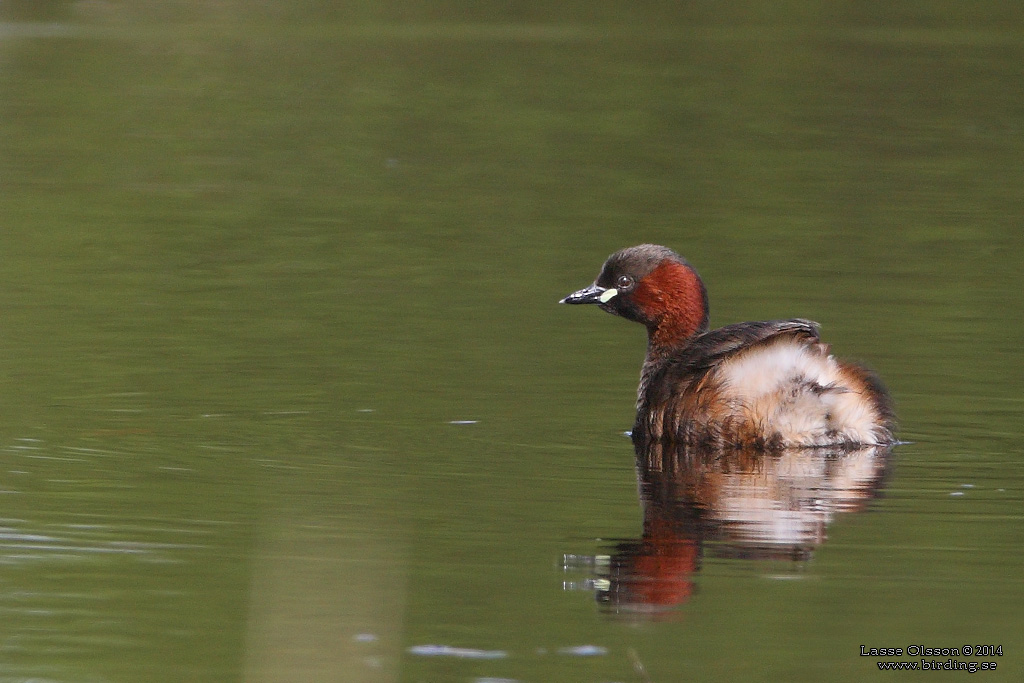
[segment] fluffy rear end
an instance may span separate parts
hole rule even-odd
[[[766,344],[753,346],[723,361],[707,379],[728,408],[714,420],[721,422],[723,431],[736,433],[731,439],[741,443],[753,442],[776,447],[880,444],[891,442],[891,414],[887,394],[876,377],[864,368],[839,361],[829,354],[827,346],[784,337]]]

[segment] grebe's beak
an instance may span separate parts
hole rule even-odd
[[[619,292],[614,288],[604,288],[592,283],[592,285],[573,293],[560,300],[559,303],[566,304],[602,304],[606,303],[616,296]]]

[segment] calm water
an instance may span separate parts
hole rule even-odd
[[[688,3],[685,8],[619,10],[619,3],[393,3],[199,3],[5,2],[0,35],[0,365],[5,393],[0,442],[0,682],[207,681],[862,681],[886,676],[859,647],[1002,645],[1003,656],[955,658],[998,663],[984,680],[1021,680],[1024,517],[1022,311],[1024,240],[1024,13],[1018,3],[993,4],[986,15],[956,3]],[[590,282],[609,252],[643,240],[668,244],[695,262],[710,287],[713,324],[797,315],[818,320],[836,351],[875,366],[894,392],[906,444],[888,452],[706,462],[666,454],[637,463],[628,438],[644,333],[601,312],[556,306],[558,298]],[[964,672],[932,673],[928,680],[963,680]]]

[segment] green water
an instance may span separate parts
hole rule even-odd
[[[595,681],[858,681],[887,676],[859,647],[1003,645],[992,680],[1019,680],[1022,673],[1022,451],[1024,194],[1024,13],[1017,3],[993,3],[985,13],[958,3],[700,3],[622,8],[616,3],[198,3],[6,2],[0,32],[0,484],[0,681]],[[711,291],[712,323],[797,316],[818,320],[837,353],[866,361],[884,377],[896,399],[902,439],[870,504],[834,516],[808,558],[789,561],[707,552],[690,578],[694,592],[658,619],[616,619],[586,590],[562,590],[586,573],[563,571],[563,555],[592,556],[643,534],[633,451],[628,438],[644,333],[598,311],[556,306],[557,299],[591,281],[608,253],[639,241],[669,244],[696,264]],[[417,654],[425,644],[507,655],[499,659]],[[963,672],[931,673],[928,680],[961,680]]]

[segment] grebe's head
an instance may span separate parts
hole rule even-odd
[[[708,305],[706,289],[695,269],[677,253],[663,246],[643,244],[618,251],[607,259],[598,277],[592,285],[571,294],[559,302],[569,304],[596,304],[605,311],[644,324],[648,329],[652,342],[662,345],[674,345],[708,329]]]

